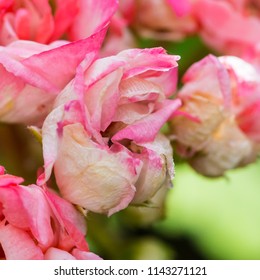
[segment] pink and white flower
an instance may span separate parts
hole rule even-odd
[[[56,101],[56,107],[47,117],[42,128],[43,148],[45,167],[45,174],[38,182],[49,180],[53,166],[55,177],[62,196],[71,202],[92,211],[110,215],[126,207],[131,203],[140,204],[150,199],[161,188],[169,188],[173,175],[172,149],[167,138],[158,132],[168,119],[180,105],[180,100],[167,99],[175,91],[177,79],[177,57],[166,54],[162,47],[153,49],[135,49],[124,51],[115,56],[98,59],[89,66],[78,70],[76,77],[64,90]]]
[[[43,188],[33,185],[25,186],[21,185],[23,178],[18,177],[3,173],[5,168],[1,167],[0,170],[0,259],[17,260],[54,259],[100,259],[98,256],[90,252],[88,245],[85,239],[86,230],[86,226],[84,218],[70,203],[61,198],[45,187]]]
[[[260,76],[252,65],[236,57],[231,56],[217,57],[210,55],[200,61],[192,65],[185,74],[183,79],[184,85],[178,93],[178,97],[182,99],[183,105],[171,123],[172,132],[177,144],[177,148],[180,154],[188,159],[193,167],[202,174],[210,176],[218,176],[223,175],[226,170],[247,164],[255,160],[260,150],[260,127],[258,121],[260,114]]]
[[[5,47],[0,47],[0,71],[1,75],[0,90],[0,121],[12,123],[24,123],[28,125],[41,123],[51,109],[54,101],[56,97],[65,86],[75,75],[76,69],[83,59],[88,59],[91,63],[96,57],[105,35],[105,29],[86,39],[70,43],[63,41],[57,41],[49,45],[40,44],[35,42],[27,41],[16,41]]]

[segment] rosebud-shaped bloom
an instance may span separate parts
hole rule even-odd
[[[224,54],[238,56],[250,62],[256,60],[260,60],[260,35],[259,31],[260,27],[260,1],[256,0],[223,0],[219,1],[213,0],[195,0],[193,6],[193,11],[194,17],[198,20],[200,27],[200,33],[205,42],[214,49]]]
[[[34,42],[26,41],[16,41],[5,47],[0,47],[0,73],[1,77],[0,88],[0,121],[14,123],[39,124],[46,116],[50,110],[56,97],[64,87],[75,75],[76,69],[83,59],[87,56],[90,62],[95,58],[105,35],[105,30],[103,30],[88,38],[71,43],[63,41],[57,41],[49,45],[45,45]]]
[[[260,134],[260,127],[258,121],[260,114],[260,78],[256,71],[251,65],[236,57],[228,56],[219,58],[210,55],[191,66],[185,74],[183,79],[184,85],[177,95],[182,99],[183,105],[171,122],[171,128],[173,137],[176,141],[178,151],[181,155],[190,159],[190,163],[196,170],[205,175],[212,176],[217,176],[222,175],[225,171],[248,163],[254,161],[259,152]]]
[[[149,1],[143,0],[136,0],[135,16],[133,20],[133,26],[135,26],[136,30],[141,36],[162,40],[179,40],[187,35],[195,32],[197,28],[197,25],[191,14],[191,0],[153,0]]]
[[[88,245],[85,240],[86,228],[84,218],[71,204],[50,191],[46,187],[42,188],[36,185],[31,185],[27,186],[19,185],[23,182],[22,178],[4,174],[4,169],[0,166],[0,258],[9,260],[58,259],[99,259],[99,257],[89,251]]]
[[[175,90],[177,77],[177,57],[166,54],[164,50],[160,48],[140,50],[136,49],[124,51],[115,56],[99,59],[84,71],[79,70],[74,80],[68,85],[57,99],[56,108],[47,117],[43,126],[43,147],[45,166],[45,181],[49,178],[53,167],[57,183],[62,195],[73,203],[95,212],[111,214],[126,207],[131,203],[139,204],[148,200],[161,188],[166,188],[170,185],[173,174],[172,149],[167,138],[158,133],[160,129],[180,104],[179,100],[166,99]]]
[[[71,41],[82,39],[88,37],[97,32],[107,24],[117,7],[117,0],[53,0],[9,0],[0,2],[0,45],[6,45],[17,40],[29,40],[41,43],[48,44],[53,41],[60,39],[62,36],[66,36]]]

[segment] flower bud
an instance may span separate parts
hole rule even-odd
[[[223,175],[225,171],[254,161],[259,153],[260,127],[257,120],[260,114],[258,109],[260,105],[260,76],[252,65],[238,58],[230,56],[219,57],[219,58],[210,55],[191,66],[186,73],[183,80],[184,84],[177,96],[182,99],[183,105],[170,124],[171,126],[172,138],[176,140],[176,144],[179,154],[188,159],[193,167],[199,172],[208,176],[218,176]]]

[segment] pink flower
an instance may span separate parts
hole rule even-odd
[[[139,204],[149,200],[161,188],[166,188],[170,185],[173,174],[172,149],[166,137],[159,133],[159,130],[180,104],[179,100],[171,100],[166,98],[175,90],[177,78],[177,57],[168,55],[160,48],[139,50],[135,49],[124,51],[115,56],[98,59],[87,68],[79,70],[75,78],[64,90],[56,101],[56,108],[49,114],[44,123],[42,131],[45,168],[45,181],[49,179],[53,166],[57,183],[63,197],[74,203],[94,212],[112,214],[126,207],[131,203]]]
[[[214,49],[224,54],[235,55],[252,62],[255,60],[260,60],[260,33],[259,35],[260,24],[259,1],[243,0],[238,1],[236,0],[223,0],[219,1],[211,0],[195,0],[193,6],[193,13],[195,18],[199,21],[200,27],[200,33],[205,42]]]
[[[45,45],[34,42],[26,41],[16,41],[5,47],[0,47],[0,71],[1,75],[0,90],[0,120],[4,122],[32,124],[38,124],[42,122],[51,109],[55,98],[64,87],[75,75],[76,69],[83,59],[87,58],[91,63],[95,58],[105,35],[105,29],[86,39],[70,43],[63,41],[57,41],[49,45]]]
[[[196,22],[193,18],[191,14],[191,0],[153,0],[149,1],[143,0],[137,0],[136,3],[135,16],[132,23],[136,30],[141,36],[162,40],[178,40],[182,39],[187,35],[195,32],[197,28]]]
[[[218,58],[214,56],[210,55],[191,66],[186,73],[183,79],[184,85],[177,95],[182,99],[183,105],[176,116],[171,122],[173,137],[176,141],[178,152],[183,156],[189,158],[191,164],[196,170],[205,175],[212,176],[221,176],[225,171],[254,161],[260,150],[260,127],[258,122],[260,111],[260,77],[255,69],[251,65],[236,57],[228,56]]]
[[[29,40],[41,43],[48,44],[53,41],[60,39],[62,36],[66,36],[71,41],[82,39],[86,38],[99,31],[105,26],[106,26],[117,7],[117,0],[108,0],[104,1],[100,0],[55,0],[51,1],[45,0],[9,0],[0,5],[0,44],[5,45],[17,40]]]
[[[23,260],[42,259],[99,259],[99,257],[89,251],[88,245],[85,240],[86,228],[84,218],[71,204],[50,191],[46,188],[41,188],[36,185],[24,186],[19,184],[23,182],[22,178],[4,174],[4,170],[1,166],[0,183],[0,259],[16,260],[23,259]]]

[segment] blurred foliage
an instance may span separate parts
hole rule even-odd
[[[28,129],[22,125],[4,124],[0,123],[0,162],[5,168],[8,173],[13,174],[17,176],[21,176],[25,178],[25,184],[35,183],[37,174],[37,171],[39,167],[43,166],[43,161],[42,154],[41,145]]]

